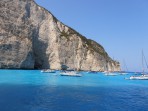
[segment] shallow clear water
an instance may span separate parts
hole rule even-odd
[[[123,78],[131,76],[129,75],[125,76],[119,75],[121,76],[106,76],[101,73],[94,74],[90,73],[81,72],[83,75],[83,77],[67,77],[59,76],[58,73],[54,74],[46,73],[42,73],[38,70],[33,71],[19,70],[0,70],[0,111],[148,111],[148,81],[143,81],[135,80],[137,81],[130,80],[126,80]]]

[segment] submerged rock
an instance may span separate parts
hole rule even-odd
[[[41,69],[49,68],[54,69],[60,69],[65,68],[81,70],[103,71],[107,70],[114,71],[120,71],[120,66],[119,62],[112,60],[105,51],[103,47],[94,41],[86,38],[71,28],[65,25],[56,19],[50,12],[43,8],[39,6],[32,0],[0,0],[0,24],[1,22],[0,29],[0,68],[11,68],[32,69],[36,68]]]

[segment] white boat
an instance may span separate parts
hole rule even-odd
[[[78,72],[72,71],[68,72],[63,72],[59,74],[62,76],[68,76],[77,77],[81,77],[83,75],[76,73]]]
[[[148,75],[143,75],[139,76],[132,76],[128,79],[133,80],[148,80]]]
[[[125,60],[123,60],[123,67],[122,71],[120,71],[119,70],[118,75],[125,75],[130,74],[126,72],[128,72],[128,68],[126,64]]]
[[[83,76],[76,71],[78,71],[78,67],[76,67],[75,60],[75,58],[73,62],[74,66],[74,69],[71,69],[74,71],[68,71],[62,72],[61,71],[60,76],[67,76],[75,77],[79,77]],[[73,49],[74,53],[74,58],[76,56],[75,51],[76,49],[74,45]],[[76,60],[77,60],[77,59],[76,58]]]
[[[110,76],[117,76],[119,74],[108,72],[107,72],[103,75]]]
[[[137,76],[132,76],[128,79],[131,80],[148,80],[148,74],[145,73],[144,68],[144,60],[147,66],[148,69],[148,65],[145,58],[143,51],[142,52],[142,62],[143,72],[141,74],[143,75]]]
[[[129,74],[125,72],[121,72],[121,73],[118,74],[120,75],[125,75]]]
[[[109,70],[107,66],[106,71],[103,72],[105,76],[117,76],[118,74],[113,71],[115,71],[113,67],[112,70]]]
[[[40,71],[43,73],[55,73],[57,71],[48,69],[44,69]]]

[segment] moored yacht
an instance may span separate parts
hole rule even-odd
[[[148,80],[148,75],[143,75],[139,76],[132,76],[128,79],[133,80]]]
[[[60,75],[63,76],[69,76],[75,77],[79,77],[83,76],[75,71],[64,71],[66,72],[61,72]]]
[[[49,69],[48,69],[44,69],[40,71],[43,73],[55,73],[57,71]]]
[[[142,64],[143,72],[141,74],[143,75],[137,76],[132,76],[128,79],[133,80],[148,80],[148,74],[145,73],[144,68],[144,60],[148,69],[148,65],[145,57],[143,51],[142,52]]]

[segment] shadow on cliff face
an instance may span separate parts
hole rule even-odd
[[[67,70],[69,67],[67,65],[63,64],[61,66],[62,71],[63,70]]]
[[[48,57],[46,53],[46,50],[48,46],[48,44],[43,42],[39,40],[39,35],[38,32],[40,31],[35,29],[33,32],[33,38],[32,42],[33,46],[34,60],[35,60],[34,67],[36,69],[46,69],[50,67],[48,60]]]

